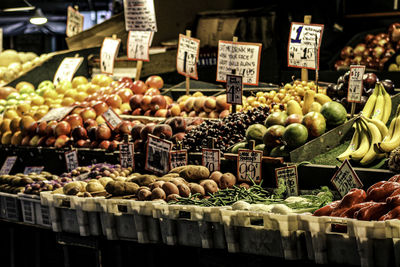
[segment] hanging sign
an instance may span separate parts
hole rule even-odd
[[[126,31],[148,31],[157,32],[157,28],[154,4],[153,0],[124,0],[124,5],[125,25]]]
[[[81,14],[76,10],[70,6],[68,7],[67,16],[67,20],[66,33],[67,37],[71,37],[83,31],[84,20],[84,16]]]
[[[110,107],[109,109],[102,114],[102,116],[110,128],[113,130],[122,122],[122,120],[114,110]]]
[[[154,33],[153,32],[143,31],[130,31],[128,35],[127,48],[127,56],[129,60],[136,60],[149,61],[149,48],[151,45]]]
[[[27,174],[34,173],[39,174],[43,171],[44,167],[45,166],[29,166],[24,168],[24,172],[22,173]]]
[[[178,49],[176,61],[176,66],[178,73],[196,80],[198,79],[197,67],[197,63],[199,55],[200,40],[195,38],[190,37],[180,34],[179,37]]]
[[[118,52],[121,40],[119,39],[115,39],[107,37],[105,37],[103,41],[100,53],[100,69],[102,73],[109,74],[113,74],[114,67],[114,63],[115,59],[118,54]]]
[[[64,80],[71,81],[74,75],[83,61],[83,57],[67,57],[63,59],[56,72],[53,80],[53,84],[56,85],[60,82]]]

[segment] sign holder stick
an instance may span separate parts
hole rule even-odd
[[[190,77],[188,76],[186,76],[185,84],[186,88],[186,95],[189,95],[190,85]],[[186,30],[186,35],[187,37],[191,37],[191,30]]]
[[[236,104],[232,104],[232,113],[236,113],[237,111],[237,106]],[[232,41],[234,42],[232,43],[238,42],[238,38],[237,36],[233,36]],[[234,75],[236,74],[235,70],[232,70],[232,74]]]
[[[304,81],[308,81],[308,70],[306,68],[302,68],[301,71],[301,80]],[[304,18],[304,23],[306,24],[310,24],[311,22],[311,20],[312,16],[310,15],[305,15]]]
[[[136,66],[136,70],[135,81],[139,81],[140,80],[141,72],[143,66],[143,62],[142,60],[138,60]]]
[[[357,103],[353,102],[351,104],[351,118],[353,118],[355,113],[356,104]]]

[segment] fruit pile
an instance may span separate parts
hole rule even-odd
[[[13,175],[0,175],[0,192],[12,193],[13,194],[21,193],[34,194],[39,195],[41,191],[51,191],[62,186],[63,184],[58,176],[51,174],[47,172],[42,172],[38,174],[36,173],[24,174],[20,173]]]

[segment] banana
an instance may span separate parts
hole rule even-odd
[[[362,111],[362,114],[366,117],[371,117],[371,115],[374,109],[378,94],[378,86],[375,86],[374,91],[369,97]]]
[[[349,145],[345,151],[337,157],[337,161],[338,160],[342,162],[346,159],[350,159],[350,154],[355,151],[356,151],[359,146],[360,142],[360,133],[361,129],[359,124],[357,121],[355,124],[355,131]]]
[[[384,108],[383,112],[382,119],[381,119],[384,124],[386,124],[389,119],[392,109],[392,101],[391,97],[387,92],[382,84],[380,84],[381,90],[383,94],[384,100]]]
[[[385,102],[383,94],[381,88],[380,84],[377,84],[379,91],[375,105],[371,118],[375,119],[382,120],[384,109]]]
[[[386,136],[388,133],[388,129],[384,122],[381,121],[376,119],[372,119],[364,117],[362,118],[369,122],[375,124],[379,130],[381,134],[382,138]]]
[[[370,142],[369,137],[367,130],[364,125],[361,125],[360,123],[360,134],[359,138],[360,142],[359,147],[355,151],[350,154],[350,158],[355,161],[360,161],[368,151],[370,146]]]
[[[390,124],[387,135],[383,137],[382,143],[383,142],[387,142],[391,140],[394,132],[395,126],[396,118],[397,117],[393,118]]]
[[[316,93],[314,97],[315,101],[322,105],[323,105],[328,102],[330,102],[333,100],[330,97],[324,94],[320,93]]]
[[[378,148],[383,152],[385,152],[389,153],[390,152],[397,147],[400,146],[400,116],[399,116],[395,118],[395,124],[392,138],[390,140],[383,142],[378,143]]]
[[[381,152],[376,148],[375,144],[381,142],[382,138],[381,134],[378,128],[375,124],[365,121],[366,125],[367,128],[370,134],[371,141],[370,144],[368,151],[360,161],[361,166],[362,165],[367,165],[373,162]]]

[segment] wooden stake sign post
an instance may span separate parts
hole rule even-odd
[[[121,40],[117,38],[115,34],[111,37],[113,38],[106,37],[104,38],[101,49],[100,54],[100,69],[102,73],[108,74],[113,75],[115,57],[116,58],[117,57],[119,48],[121,41]]]
[[[363,77],[365,70],[365,66],[355,65],[351,65],[350,67],[350,71],[348,87],[348,92],[347,99],[350,104],[351,102],[351,117],[353,117],[355,112],[356,103],[360,103],[361,101],[362,94],[363,90]]]
[[[127,46],[127,54],[128,60],[133,60],[137,61],[135,81],[140,80],[141,72],[143,65],[143,61],[149,62],[149,48],[151,45],[154,33],[149,31],[129,31],[128,35]]]
[[[307,81],[308,83],[308,69],[304,68],[302,68],[301,71],[301,80],[303,81]],[[310,24],[311,22],[312,16],[310,15],[305,15],[304,18],[304,24]]]

